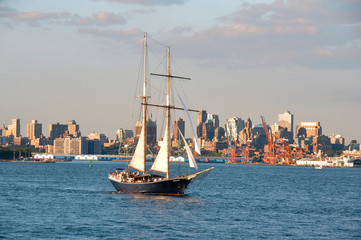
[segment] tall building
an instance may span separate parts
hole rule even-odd
[[[219,116],[215,114],[207,114],[207,122],[211,123],[215,129],[216,128],[219,127]]]
[[[67,120],[67,129],[69,133],[70,136],[77,137],[81,136],[79,129],[79,125],[73,120],[69,120],[68,122]]]
[[[202,123],[205,123],[207,119],[207,114],[206,110],[201,110],[200,112],[199,110],[198,125]]]
[[[58,123],[54,124],[49,124],[49,138],[54,139],[61,137],[71,136],[73,137],[77,137],[81,136],[81,134],[79,130],[79,125],[73,120],[69,120],[66,124],[62,124]]]
[[[184,137],[185,135],[185,123],[183,119],[179,117],[177,121],[174,121],[174,125],[173,140],[177,140],[180,139],[179,132],[180,131]]]
[[[320,122],[300,122],[298,127],[297,128],[297,136],[301,136],[310,137],[321,136],[322,134],[322,128],[320,124]]]
[[[156,122],[151,120],[148,117],[146,122],[147,124],[147,144],[148,144],[152,145],[156,143],[157,139],[157,127]],[[136,127],[135,134],[136,132],[135,138],[139,139],[141,132],[141,131],[143,124],[141,121],[138,121],[136,125]]]
[[[9,124],[5,135],[7,136],[20,137],[20,119],[12,119],[12,123],[10,126]]]
[[[64,124],[57,123],[55,124],[49,124],[49,137],[50,139],[54,139],[62,137],[64,135],[68,128],[68,126]]]
[[[235,141],[238,140],[238,135],[240,131],[244,128],[244,120],[241,120],[243,119],[236,117],[232,117],[234,118],[229,118],[226,123],[225,128],[226,135],[231,141]]]
[[[293,127],[294,123],[294,115],[289,112],[291,111],[287,111],[282,114],[279,114],[278,117],[278,124],[279,126],[284,128],[288,131],[293,133],[294,129]]]
[[[75,138],[68,137],[64,138],[58,138],[54,140],[54,154],[68,154],[72,155],[79,154],[87,154],[88,152],[88,141],[83,137]]]
[[[41,137],[42,133],[42,124],[38,123],[37,120],[32,120],[32,122],[27,124],[27,137],[29,140],[33,140]]]
[[[96,132],[94,132],[90,134],[87,137],[88,140],[99,140],[101,146],[104,145],[105,142],[107,142],[107,136],[106,138],[105,134],[103,134]]]
[[[239,134],[239,137],[244,140],[242,141],[247,141],[252,139],[252,122],[250,118],[248,118],[248,119],[244,121],[244,127]]]
[[[126,130],[121,128],[117,130],[116,135],[116,140],[120,141],[125,139],[134,137],[133,131],[131,130]]]
[[[275,133],[278,137],[287,139],[289,143],[293,143],[294,125],[294,115],[289,111],[287,111],[282,114],[279,114],[278,117],[278,124],[277,128],[279,128],[277,134],[275,130],[274,133],[274,135]]]

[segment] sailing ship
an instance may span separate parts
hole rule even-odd
[[[200,155],[200,150],[197,137],[194,126],[190,118],[189,111],[196,111],[194,110],[188,110],[182,99],[179,96],[184,108],[178,108],[170,105],[170,80],[174,78],[185,79],[190,79],[170,75],[170,47],[167,48],[167,74],[150,74],[157,76],[166,77],[167,81],[166,105],[160,105],[151,104],[147,103],[148,97],[146,96],[147,78],[147,32],[144,35],[144,74],[142,102],[142,119],[143,121],[141,133],[135,151],[131,160],[126,169],[117,169],[113,172],[108,174],[108,178],[118,192],[135,193],[160,194],[165,195],[184,195],[185,191],[190,184],[198,179],[206,177],[213,167],[190,174],[182,174],[181,176],[171,177],[169,165],[170,157],[170,119],[171,109],[178,109],[186,111],[188,117],[191,123],[194,136],[195,149]],[[161,107],[166,109],[166,124],[164,136],[157,156],[154,161],[150,169],[147,170],[145,165],[147,146],[147,126],[146,122],[147,110],[147,106]],[[192,168],[199,169],[190,148],[181,132],[180,133],[182,138],[187,152],[189,165]]]

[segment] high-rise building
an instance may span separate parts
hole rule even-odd
[[[116,140],[120,141],[125,139],[134,137],[133,131],[131,130],[126,130],[121,128],[117,130],[116,135]]]
[[[202,123],[205,123],[207,119],[207,111],[205,110],[201,110],[200,112],[199,110],[198,125]]]
[[[180,138],[178,130],[179,131],[181,132],[184,137],[185,135],[185,123],[183,119],[181,118],[180,118],[176,121],[174,121],[174,125],[173,140],[179,140]]]
[[[306,137],[310,137],[321,136],[322,134],[322,128],[320,124],[320,122],[300,122],[298,127],[297,128],[297,136],[300,136],[304,135]]]
[[[279,126],[284,128],[288,131],[293,133],[294,129],[293,127],[294,123],[294,115],[289,111],[287,111],[282,114],[279,114],[278,117],[278,124]]]
[[[60,137],[64,137],[68,136],[77,137],[81,136],[81,134],[79,130],[79,125],[73,120],[68,120],[66,124],[62,124],[58,123],[54,124],[49,124],[49,138],[51,139],[55,139]]]
[[[282,114],[279,114],[278,117],[278,132],[274,131],[274,135],[275,133],[278,137],[287,139],[289,143],[293,143],[294,125],[294,115],[289,111],[287,111]]]
[[[64,124],[57,123],[55,124],[49,124],[49,137],[50,139],[54,139],[59,138],[64,135],[68,128],[68,126]]]
[[[12,123],[10,126],[9,124],[5,135],[7,136],[11,136],[12,135],[14,137],[20,137],[20,119],[12,119]]]
[[[252,139],[252,122],[250,118],[248,118],[248,119],[244,121],[244,127],[239,134],[239,137],[244,140],[242,141],[247,141]]]
[[[73,120],[69,120],[68,122],[67,120],[67,126],[68,126],[67,130],[68,130],[70,136],[77,137],[81,136],[79,129],[79,125]]]
[[[233,118],[228,119],[225,126],[225,131],[227,136],[231,141],[235,141],[238,140],[238,135],[240,131],[244,128],[244,120],[241,120],[243,119],[237,117],[233,117]]]
[[[54,140],[54,154],[87,154],[88,152],[88,141],[83,137],[75,138],[67,137],[65,138],[58,138]]]
[[[88,140],[99,140],[101,146],[104,145],[104,144],[107,140],[107,136],[106,138],[105,134],[103,134],[96,132],[94,132],[90,134],[87,137]]]
[[[147,144],[148,144],[152,145],[156,143],[157,139],[157,127],[156,122],[151,120],[148,117],[146,122],[147,124]],[[143,125],[141,121],[138,121],[136,125],[136,129],[135,131],[136,133],[135,138],[139,139]]]
[[[42,124],[38,123],[37,120],[32,120],[32,122],[27,124],[27,138],[30,140],[36,139],[41,137],[42,133]]]
[[[219,127],[219,116],[215,114],[207,114],[207,122],[211,123],[215,129],[216,128]]]

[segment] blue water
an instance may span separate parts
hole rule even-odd
[[[346,239],[361,239],[361,169],[325,168],[319,171],[309,167],[230,165],[222,164],[204,164],[203,167],[215,167],[198,187],[189,189],[186,196],[180,197],[114,193],[113,187],[107,178],[107,174],[116,168],[126,166],[121,162],[93,162],[93,167],[89,167],[89,162],[73,162],[60,163],[14,163],[0,162],[0,238],[9,239],[192,239]]]

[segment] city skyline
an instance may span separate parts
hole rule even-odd
[[[224,126],[226,119],[239,116],[244,120],[250,117],[254,125],[261,123],[260,115],[265,116],[268,126],[277,122],[278,114],[290,110],[294,115],[295,129],[300,121],[321,121],[323,133],[328,136],[332,134],[342,134],[348,143],[351,139],[361,140],[361,131],[358,125],[361,118],[361,32],[361,4],[356,1],[251,1],[229,1],[220,3],[216,1],[138,1],[132,4],[127,1],[81,0],[74,3],[70,1],[4,1],[0,2],[0,33],[3,37],[0,41],[3,99],[0,104],[1,117],[0,122],[8,126],[13,118],[21,118],[21,135],[26,136],[25,124],[36,118],[43,126],[43,133],[47,133],[48,124],[75,119],[84,133],[102,132],[113,139],[118,128],[134,130],[137,119],[131,118],[140,56],[140,41],[146,31],[151,37],[171,46],[181,68],[192,80],[184,86],[190,96],[192,108],[206,110],[210,113],[219,115],[220,126]],[[187,122],[186,133],[190,133]]]

